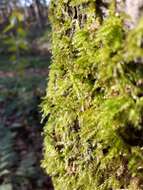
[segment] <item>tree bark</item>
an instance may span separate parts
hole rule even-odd
[[[39,2],[38,0],[33,0],[33,4],[36,18],[38,23],[39,28],[42,28],[42,22],[40,14],[39,5],[38,6]]]
[[[130,16],[131,20],[129,23],[129,26],[132,28],[136,26],[138,22],[140,17],[141,17],[143,13],[143,8],[142,10],[143,6],[143,0],[138,0],[134,1],[130,0],[126,0],[125,7],[126,7],[125,9],[127,14]]]

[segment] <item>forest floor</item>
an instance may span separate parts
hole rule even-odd
[[[0,160],[0,190],[49,190],[53,189],[52,186],[50,177],[45,174],[40,167],[40,162],[42,158],[42,124],[40,124],[40,119],[41,117],[39,104],[40,106],[41,99],[45,94],[48,72],[49,71],[48,67],[50,64],[50,57],[27,56],[25,64],[12,64],[6,56],[2,56],[0,62],[0,128],[0,139],[1,137],[0,148],[1,155]]]

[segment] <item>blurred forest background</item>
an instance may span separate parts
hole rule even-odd
[[[48,190],[52,189],[50,182],[50,178],[44,174],[40,167],[42,139],[41,135],[42,127],[40,123],[40,113],[38,109],[41,99],[44,95],[46,83],[46,77],[48,74],[48,67],[50,64],[50,31],[51,31],[48,19],[48,0],[0,0],[0,93],[0,169],[0,190]]]

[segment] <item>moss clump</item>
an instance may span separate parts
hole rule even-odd
[[[93,0],[84,0],[78,1],[74,0],[68,1],[54,1],[51,2],[51,19],[53,30],[53,63],[50,70],[49,81],[46,95],[42,105],[43,111],[43,118],[48,117],[48,121],[45,126],[44,131],[44,159],[42,163],[42,167],[53,176],[54,185],[56,190],[103,190],[127,188],[132,190],[143,188],[143,104],[143,66],[142,61],[143,49],[141,48],[143,35],[143,23],[142,19],[136,28],[129,31],[124,24],[124,19],[122,15],[116,16],[114,1],[108,7],[106,16],[103,16],[102,8],[103,4]]]

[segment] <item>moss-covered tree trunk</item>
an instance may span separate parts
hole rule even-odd
[[[51,3],[51,19],[53,31],[53,62],[51,66],[46,97],[43,102],[43,118],[47,117],[48,119],[44,129],[44,159],[42,165],[53,178],[54,184],[56,190],[102,190],[131,189],[129,190],[143,189],[143,60],[143,20],[138,18],[141,16],[129,15],[134,19],[132,23],[122,11],[130,13],[129,8],[129,4],[124,5],[119,2],[123,1],[79,0],[53,0]]]

